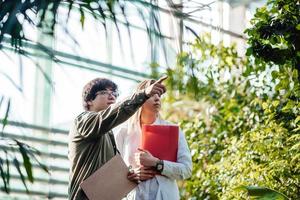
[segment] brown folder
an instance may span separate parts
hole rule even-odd
[[[89,177],[80,184],[80,186],[83,190],[89,199],[90,200],[120,200],[123,198],[132,190],[137,186],[137,184],[127,179],[128,168],[124,162],[120,155],[116,155],[95,172]]]

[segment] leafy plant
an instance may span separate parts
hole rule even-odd
[[[300,70],[300,11],[300,1],[296,0],[269,0],[266,5],[256,10],[254,17],[251,21],[252,27],[245,31],[249,37],[248,42],[250,46],[247,51],[247,55],[253,55],[267,62],[271,62],[278,65],[289,64],[297,67],[298,71]]]
[[[236,189],[241,190],[247,190],[249,195],[257,200],[285,200],[289,198],[285,196],[285,195],[278,192],[270,189],[268,188],[259,187],[253,186],[242,186]]]
[[[189,142],[194,163],[193,177],[185,184],[182,194],[185,198],[198,199],[247,199],[247,194],[233,189],[242,185],[252,194],[259,191],[261,200],[279,193],[286,198],[297,199],[300,195],[300,181],[299,146],[300,120],[299,51],[299,1],[291,1],[271,0],[265,7],[258,9],[252,22],[253,27],[245,31],[249,36],[249,47],[245,58],[238,58],[234,47],[225,47],[221,44],[212,45],[209,38],[201,37],[193,44],[191,52],[183,52],[178,57],[178,64],[175,69],[169,69],[166,73],[170,76],[169,83],[169,91],[166,102],[172,105],[183,99],[195,102],[193,107],[187,104],[177,109],[179,113],[186,110],[185,114],[180,114],[181,126],[185,132]],[[167,115],[174,119],[174,106],[168,106]],[[200,101],[203,105],[201,109],[194,109]],[[263,186],[272,189],[264,189],[258,186]]]
[[[58,8],[62,6],[66,7],[68,11],[66,22],[68,22],[71,13],[74,9],[80,13],[80,18],[78,22],[83,28],[85,24],[86,16],[90,15],[103,26],[107,36],[107,25],[108,21],[112,21],[117,31],[120,41],[121,39],[119,25],[122,24],[127,27],[127,33],[131,42],[131,33],[130,28],[131,24],[128,10],[135,10],[137,14],[137,17],[143,21],[149,37],[150,43],[152,43],[152,35],[154,35],[160,39],[162,39],[161,25],[159,18],[159,10],[158,1],[154,0],[147,1],[141,0],[82,0],[78,1],[52,0],[45,1],[43,0],[2,0],[0,3],[0,44],[2,44],[5,35],[10,36],[11,43],[17,51],[22,49],[22,40],[28,40],[27,34],[24,30],[24,25],[30,25],[36,28],[42,28],[44,34],[53,35],[56,26],[60,25],[59,20]],[[171,0],[166,1],[171,15],[182,17],[188,17],[192,14],[182,12],[185,5],[184,3],[176,4]],[[194,12],[209,8],[209,4],[198,3]],[[150,17],[153,18],[154,26],[150,26]],[[54,17],[50,19],[45,16],[49,15]],[[69,30],[65,32],[69,35]],[[164,44],[163,39],[162,42]]]
[[[300,196],[299,158],[299,117],[300,113],[298,72],[291,66],[271,65],[253,57],[239,57],[234,46],[225,47],[222,43],[216,45],[212,44],[209,36],[202,36],[191,46],[191,52],[182,52],[178,57],[177,66],[173,69],[169,69],[165,72],[170,76],[167,80],[168,91],[165,101],[165,116],[174,121],[181,121],[180,125],[186,134],[191,151],[194,164],[192,177],[185,183],[181,193],[184,199],[247,199],[248,194],[234,189],[243,185],[247,187],[266,187],[286,195],[290,198],[295,199]]]
[[[39,151],[34,148],[29,146],[26,144],[15,139],[7,138],[3,136],[3,131],[5,127],[8,123],[9,112],[10,108],[10,101],[9,99],[6,106],[6,110],[4,118],[2,120],[2,129],[0,135],[0,156],[1,154],[0,161],[0,174],[2,181],[2,185],[1,190],[7,193],[11,192],[10,191],[10,182],[11,170],[12,166],[15,167],[24,186],[28,194],[29,192],[26,182],[28,181],[32,183],[34,182],[34,178],[32,168],[32,160],[35,160],[42,169],[48,173],[50,173],[45,165],[41,163],[37,157],[39,155]],[[1,96],[0,109],[3,104],[5,98]],[[23,162],[19,161],[21,156]],[[25,170],[26,174],[24,174],[23,169]]]

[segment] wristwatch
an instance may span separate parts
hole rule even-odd
[[[156,164],[156,169],[158,172],[162,172],[164,167],[164,165],[163,160],[159,160]]]

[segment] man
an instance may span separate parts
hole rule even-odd
[[[79,186],[81,182],[87,178],[99,168],[113,157],[117,152],[115,141],[112,133],[112,129],[125,121],[136,112],[139,107],[150,97],[157,94],[160,96],[162,94],[166,91],[164,86],[161,82],[167,77],[163,77],[145,89],[135,93],[129,98],[118,104],[119,105],[111,106],[115,102],[118,95],[117,90],[117,85],[108,79],[98,78],[91,81],[83,88],[83,104],[85,111],[76,118],[72,127],[69,133],[69,159],[71,162],[69,185],[69,199],[74,200],[85,200],[87,197]]]

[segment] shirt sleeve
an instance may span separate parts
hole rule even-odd
[[[192,161],[190,151],[188,147],[188,145],[184,135],[181,130],[180,132],[179,130],[179,143],[177,155],[177,162],[173,162],[165,160],[162,162],[164,162],[164,166],[163,170],[161,174],[167,176],[167,177],[172,179],[181,180],[186,179],[190,177],[192,173]]]
[[[78,134],[75,136],[74,140],[91,139],[95,139],[106,133],[125,121],[133,115],[138,109],[148,98],[143,89],[142,91],[135,93],[130,97],[119,103],[106,109],[106,110],[99,112],[85,112],[78,117],[77,116],[76,125]]]

